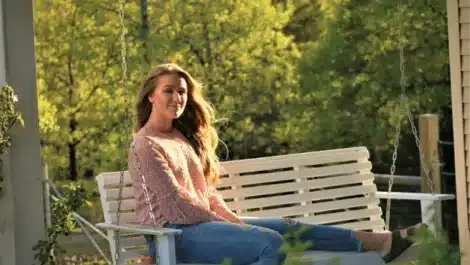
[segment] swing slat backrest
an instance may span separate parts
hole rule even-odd
[[[349,148],[312,152],[221,162],[222,172],[221,182],[217,187],[232,210],[243,216],[266,216],[289,217],[308,223],[325,224],[354,229],[374,231],[383,231],[384,227],[379,200],[375,195],[377,190],[371,170],[372,166],[369,160],[369,153],[366,147]],[[119,172],[102,173],[96,177],[99,187],[105,222],[116,222],[117,199],[119,192]],[[124,178],[123,199],[121,205],[121,223],[136,222],[134,210],[135,205],[132,183],[126,171]],[[122,248],[145,244],[141,235],[127,235],[121,242]]]

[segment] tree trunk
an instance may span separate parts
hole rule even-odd
[[[144,60],[147,65],[150,64],[149,54],[148,49],[148,34],[149,30],[148,15],[148,5],[147,0],[140,0],[141,21],[141,37],[143,45],[144,52],[143,54]]]
[[[77,142],[73,142],[73,141],[68,144],[69,154],[69,179],[72,181],[77,181],[78,177],[76,149],[77,146]],[[75,130],[76,130],[77,122],[74,116],[70,120],[69,125],[70,131],[70,135],[73,135]]]

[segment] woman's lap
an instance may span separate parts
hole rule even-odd
[[[183,230],[182,234],[177,237],[175,241],[178,262],[193,263],[216,263],[220,264],[225,258],[230,258],[233,265],[242,264],[250,264],[256,261],[266,247],[266,245],[272,245],[276,252],[287,237],[283,238],[287,233],[296,231],[301,228],[304,224],[295,222],[293,223],[288,222],[282,218],[252,218],[248,217],[241,220],[247,223],[243,225],[224,222],[211,222],[188,225],[169,225],[166,227],[179,229]],[[360,251],[360,242],[353,238],[351,230],[343,229],[329,226],[313,225],[306,225],[304,230],[300,235],[300,240],[312,242],[308,250],[345,251]],[[283,259],[284,255],[278,254],[279,258]]]

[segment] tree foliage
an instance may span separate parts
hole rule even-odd
[[[56,178],[90,177],[102,171],[125,169],[131,127],[126,120],[126,108],[132,115],[134,98],[143,79],[152,68],[163,62],[177,62],[205,85],[205,93],[218,112],[220,138],[228,146],[226,150],[221,143],[220,154],[222,160],[358,145],[367,145],[379,160],[388,160],[396,125],[402,123],[405,143],[413,143],[404,110],[400,105],[400,65],[399,44],[404,47],[405,90],[414,116],[427,111],[437,113],[450,102],[445,5],[442,1],[402,1],[400,11],[396,1],[322,0],[272,0],[249,1],[169,0],[162,3],[149,3],[146,7],[134,2],[125,3],[125,21],[128,79],[125,87],[121,81],[121,55],[119,7],[115,1],[103,0],[70,1],[35,1],[35,15],[41,138],[44,157]],[[401,145],[405,157],[417,153],[415,148]],[[403,24],[400,38],[398,16]]]
[[[405,139],[412,139],[405,109],[400,103],[401,88],[400,53],[399,46],[403,45],[405,86],[403,91],[408,98],[414,118],[425,112],[440,113],[442,108],[450,105],[450,84],[446,24],[445,1],[401,1],[400,10],[396,1],[367,1],[346,0],[342,1],[322,1],[323,21],[327,21],[327,27],[323,28],[320,40],[312,43],[307,47],[300,63],[301,83],[303,94],[303,102],[297,110],[303,113],[297,122],[305,125],[299,133],[301,139],[309,139],[306,148],[329,148],[360,145],[367,145],[375,154],[389,154],[395,137],[395,128],[400,122]],[[402,146],[405,156],[416,153],[416,149],[411,146]],[[411,145],[415,142],[408,140]]]

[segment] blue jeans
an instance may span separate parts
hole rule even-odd
[[[308,250],[338,251],[363,251],[361,242],[353,237],[352,230],[339,228],[331,226],[313,225],[296,222],[292,225],[282,218],[257,218],[244,217],[240,218],[246,225],[223,222],[210,222],[187,225],[181,225],[167,224],[167,228],[181,229],[182,233],[176,237],[175,244],[177,261],[183,263],[200,263],[221,264],[225,259],[229,259],[232,265],[280,265],[286,257],[280,250],[281,244],[292,242],[292,234],[304,227],[297,239],[310,243]],[[149,248],[155,264],[155,243],[152,236],[145,235]]]

